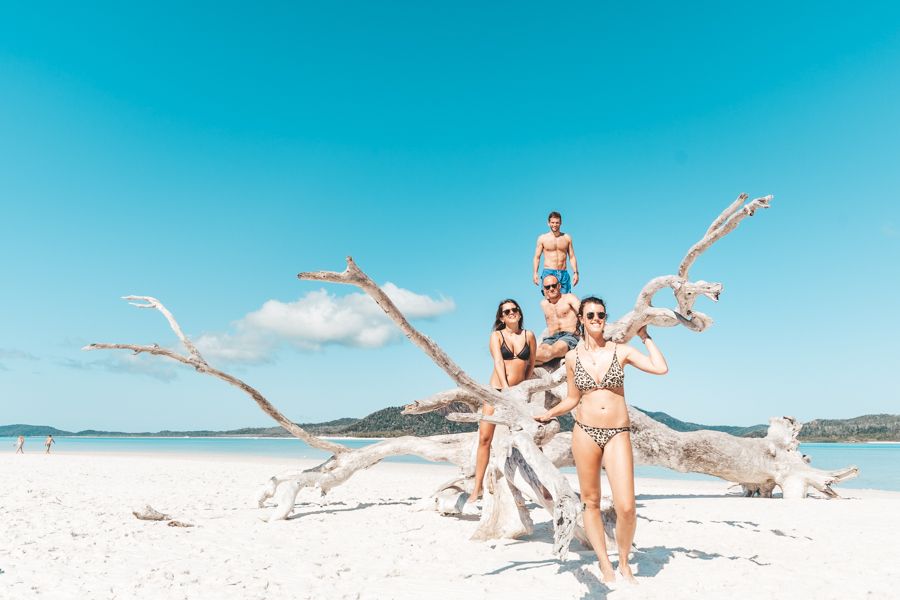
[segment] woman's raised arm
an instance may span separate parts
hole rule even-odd
[[[646,355],[631,346],[625,358],[625,364],[630,364],[643,371],[651,374],[662,375],[668,373],[668,366],[664,357],[652,339],[648,334],[646,325],[638,330],[637,334],[641,339],[650,355]]]

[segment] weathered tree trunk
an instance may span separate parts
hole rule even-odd
[[[632,440],[636,463],[663,466],[681,472],[693,472],[709,474],[742,485],[745,495],[771,497],[775,487],[781,488],[783,497],[789,499],[807,497],[808,488],[812,487],[828,497],[838,497],[831,485],[855,477],[858,473],[857,467],[849,467],[835,471],[825,471],[811,467],[807,458],[798,451],[798,435],[803,425],[791,417],[771,417],[767,435],[763,438],[744,438],[717,431],[705,430],[690,432],[677,432],[658,422],[636,409],[630,408],[629,413],[633,429]]]
[[[741,485],[745,496],[772,497],[774,490],[780,488],[785,499],[806,498],[810,487],[830,498],[839,496],[830,486],[858,476],[858,470],[854,465],[830,472],[809,466],[809,457],[799,452],[798,435],[803,425],[791,417],[772,417],[766,438],[737,437],[723,432],[708,430],[678,432],[653,419],[641,411],[628,406],[632,430],[631,434],[635,463],[639,465],[660,466],[681,472],[702,473]],[[558,467],[575,465],[570,451],[571,433],[563,432],[553,439],[554,456],[553,461]]]
[[[525,536],[534,529],[525,499],[535,502],[553,514],[555,555],[564,556],[573,535],[585,539],[579,527],[580,500],[558,468],[572,463],[569,433],[559,434],[559,423],[539,424],[532,419],[565,395],[564,370],[536,369],[536,377],[501,393],[472,380],[438,345],[413,327],[384,292],[348,257],[346,271],[301,273],[299,279],[349,284],[365,290],[416,346],[420,347],[459,387],[410,404],[403,412],[418,415],[461,402],[476,410],[487,403],[495,407],[495,414],[450,413],[447,419],[471,422],[485,421],[504,426],[495,433],[487,483],[488,495],[475,539]],[[284,519],[292,511],[298,491],[312,487],[324,493],[388,456],[410,454],[459,465],[462,477],[443,486],[434,494],[437,509],[446,513],[458,512],[472,476],[474,434],[389,439],[355,451],[311,435],[285,417],[255,389],[235,377],[209,366],[162,303],[151,297],[127,296],[127,300],[144,300],[135,306],[160,310],[189,353],[185,356],[156,345],[92,344],[83,349],[122,349],[162,356],[194,367],[198,372],[212,375],[247,392],[264,411],[295,436],[315,447],[331,452],[333,456],[315,468],[272,476],[258,497],[260,507],[275,498],[269,519]],[[659,465],[682,471],[703,472],[742,484],[746,494],[770,495],[775,486],[781,487],[785,498],[805,497],[809,485],[833,498],[832,484],[857,475],[854,467],[830,473],[811,468],[797,449],[798,424],[789,418],[773,419],[766,439],[743,439],[712,431],[677,433],[636,410],[630,409],[636,462]],[[678,274],[654,278],[642,289],[631,311],[606,327],[605,337],[624,344],[644,325],[683,326],[700,333],[712,324],[712,318],[692,308],[700,295],[717,302],[722,284],[688,280],[688,271],[698,256],[758,209],[768,207],[771,195],[748,202],[743,193],[718,217],[680,263]],[[658,290],[672,288],[679,310],[655,307],[650,303]],[[607,535],[611,535],[615,512],[605,506]]]

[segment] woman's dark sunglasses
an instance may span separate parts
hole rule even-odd
[[[557,281],[557,283],[546,285],[543,286],[545,290],[548,290],[556,288],[560,285],[559,284]]]
[[[607,314],[606,312],[588,312],[584,314],[587,320],[592,320],[596,317],[598,320],[602,320],[606,318]]]
[[[502,310],[502,315],[504,316],[508,316],[511,314],[517,314],[520,312],[518,308],[514,307],[512,308]]]

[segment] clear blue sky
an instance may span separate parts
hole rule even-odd
[[[752,424],[786,413],[805,419],[899,411],[897,298],[900,251],[900,135],[900,8],[885,1],[848,13],[846,3],[666,3],[466,4],[340,2],[317,5],[221,3],[63,4],[0,6],[0,252],[4,282],[0,298],[0,422],[124,430],[224,428],[270,424],[251,400],[221,382],[157,360],[79,351],[86,342],[175,343],[161,316],[129,307],[119,296],[142,293],[163,299],[190,334],[218,344],[215,363],[245,379],[298,422],[361,415],[450,387],[450,380],[406,341],[386,333],[347,288],[299,282],[297,271],[341,268],[348,253],[375,279],[412,292],[418,325],[474,376],[486,381],[491,369],[486,340],[498,300],[509,295],[523,303],[528,328],[542,329],[537,290],[530,281],[532,251],[550,210],[560,210],[574,239],[583,281],[575,292],[603,294],[614,317],[625,313],[647,279],[674,271],[685,251],[739,192],[776,195],[772,208],[747,221],[699,260],[691,275],[726,285],[720,303],[698,302],[717,322],[701,336],[680,328],[655,333],[672,369],[666,378],[631,373],[627,393],[631,403],[704,423]],[[330,310],[334,320],[308,328],[315,311]],[[357,322],[380,333],[362,340]]]

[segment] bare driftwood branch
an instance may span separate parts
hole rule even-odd
[[[204,364],[207,364],[196,347],[184,334],[171,312],[160,302],[155,298],[148,296],[142,296],[130,295],[122,297],[132,305],[139,308],[150,308],[158,310],[167,320],[172,330],[181,341],[193,359]],[[140,303],[135,301],[142,301],[145,303]]]
[[[153,509],[150,505],[146,505],[144,511],[133,511],[132,513],[136,518],[141,520],[162,521],[167,521],[172,518],[168,515],[160,512]]]
[[[745,193],[741,193],[713,222],[707,230],[705,236],[705,237],[709,237],[722,226],[722,224],[741,208],[749,197],[749,195]],[[682,276],[686,276],[687,270],[686,268]],[[690,256],[692,252],[688,251],[688,256]],[[684,260],[681,264],[684,265]]]
[[[132,513],[137,519],[153,521],[168,521],[166,526],[175,527],[187,528],[194,527],[194,525],[177,520],[172,520],[172,517],[168,515],[155,510],[149,505],[147,505],[143,511],[133,511]]]
[[[427,398],[415,401],[405,406],[402,413],[406,415],[423,414],[444,408],[456,403],[464,403],[474,410],[478,410],[482,403],[480,398],[469,391],[461,388],[453,388],[453,389],[435,394]]]
[[[773,196],[769,195],[755,199],[745,205],[744,203],[749,196],[742,193],[711,225],[702,239],[690,248],[679,266],[678,276],[683,279],[687,279],[689,270],[700,254],[706,250],[714,243],[735,229],[744,218],[755,215],[755,210],[768,208]]]
[[[277,503],[268,516],[268,520],[286,519],[292,510],[297,493],[304,488],[315,488],[323,495],[347,480],[358,471],[368,468],[391,456],[402,455],[415,455],[432,461],[447,462],[457,465],[462,469],[470,471],[470,448],[475,439],[475,433],[422,437],[408,436],[387,439],[359,449],[337,455],[313,468],[301,471],[295,470],[273,476],[259,493],[257,502],[262,509],[266,502],[274,497]]]
[[[655,278],[646,284],[639,294],[633,309],[621,318],[605,327],[604,338],[623,344],[631,339],[643,325],[663,327],[682,325],[695,332],[701,332],[713,323],[709,316],[693,310],[694,303],[702,295],[716,302],[723,289],[721,284],[702,281],[691,282],[687,279],[690,268],[701,254],[717,241],[735,229],[743,219],[754,214],[759,208],[768,208],[772,199],[771,195],[755,199],[745,204],[748,194],[741,194],[732,204],[715,219],[701,239],[690,248],[679,266],[677,275],[668,275]],[[655,294],[665,288],[672,288],[679,310],[652,307],[651,302]]]
[[[483,400],[471,392],[460,388],[453,388],[413,402],[405,406],[402,413],[407,415],[422,414],[445,408],[455,403],[463,403],[475,410],[480,409]],[[540,367],[535,370],[535,377],[516,385],[515,389],[526,397],[555,388],[565,381],[565,371],[558,370],[550,372]]]
[[[218,378],[240,389],[252,397],[260,408],[286,430],[312,447],[337,454],[349,451],[345,446],[311,435],[286,417],[257,390],[236,377],[209,366],[194,346],[183,333],[176,320],[160,301],[148,296],[125,296],[125,300],[144,299],[148,304],[130,303],[141,308],[155,308],[163,314],[173,330],[190,352],[190,357],[156,345],[146,345],[95,343],[81,348],[86,351],[105,349],[119,349],[130,350],[136,354],[146,353],[165,357],[193,367],[199,372]]]
[[[364,273],[358,267],[352,258],[348,256],[346,270],[340,273],[325,271],[299,273],[297,277],[302,280],[324,281],[335,283],[354,285],[367,293],[398,326],[408,338],[432,359],[438,367],[445,371],[458,386],[480,396],[496,397],[494,390],[477,382],[467,374],[432,340],[414,328],[382,289]]]

